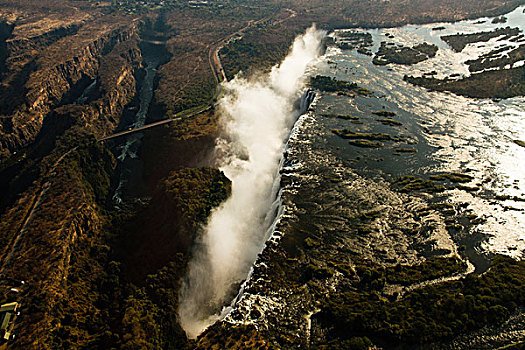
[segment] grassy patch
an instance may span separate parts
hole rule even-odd
[[[438,79],[431,77],[422,76],[422,77],[405,76],[404,80],[412,84],[424,87],[433,91],[449,91],[459,95],[476,98],[507,98],[525,95],[525,66],[515,68],[484,71],[480,73],[473,74],[468,77],[460,79],[452,79],[448,78],[442,79]]]
[[[395,152],[400,153],[417,153],[417,149],[411,148],[397,148],[396,147]]]
[[[443,185],[438,185],[433,181],[424,179],[414,176],[410,175],[406,175],[394,181],[393,184],[399,188],[399,191],[405,193],[417,191],[430,192],[430,193],[441,192],[446,189]]]
[[[514,36],[519,34],[520,30],[517,28],[512,28],[509,27],[505,28],[498,28],[493,31],[489,32],[483,32],[468,34],[456,34],[452,35],[442,36],[441,39],[451,46],[453,50],[457,52],[461,52],[465,47],[467,45],[471,43],[482,42],[488,41],[493,38],[499,37],[503,35],[508,36]]]
[[[392,117],[396,116],[396,113],[391,111],[381,110],[379,111],[371,112],[374,114],[378,116],[385,117]]]
[[[452,172],[454,173],[447,173],[436,175],[430,175],[430,179],[432,180],[439,181],[443,181],[448,180],[455,183],[463,183],[472,181],[474,178],[468,174],[458,173]]]
[[[331,78],[326,76],[317,75],[317,76],[311,78],[310,82],[311,88],[319,90],[329,92],[346,91],[350,91],[357,88],[357,84],[344,81],[336,80],[335,78]]]
[[[380,148],[384,146],[384,144],[380,142],[378,142],[367,140],[355,139],[357,140],[350,140],[349,143],[351,145],[363,148]]]
[[[401,122],[397,121],[394,120],[389,118],[384,118],[386,119],[375,119],[384,125],[393,126],[401,126],[402,124]]]
[[[424,43],[411,47],[406,47],[401,45],[397,45],[384,42],[381,42],[381,45],[377,53],[372,62],[376,65],[386,65],[392,63],[407,65],[418,63],[435,56],[438,50],[436,45]]]
[[[400,140],[400,139],[389,134],[383,133],[367,133],[353,132],[349,130],[345,129],[341,130],[335,129],[332,132],[342,138],[347,139],[356,139],[376,141],[396,141]]]
[[[359,120],[359,117],[351,115],[334,114],[325,113],[321,114],[320,115],[324,117],[329,117],[341,119],[346,120]]]

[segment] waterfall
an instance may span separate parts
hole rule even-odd
[[[280,65],[274,67],[269,74],[250,79],[239,77],[223,84],[225,94],[218,104],[223,135],[217,141],[215,152],[219,166],[232,181],[232,195],[219,207],[213,211],[200,239],[196,244],[181,291],[179,313],[181,323],[189,337],[195,337],[211,324],[220,319],[221,311],[236,295],[241,282],[247,278],[253,264],[271,232],[280,204],[278,196],[282,158],[290,132],[298,116],[306,110],[314,95],[310,90],[304,92],[307,68],[320,55],[323,32],[312,27],[295,40],[290,52]]]

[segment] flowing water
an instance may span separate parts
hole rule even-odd
[[[185,281],[182,287],[179,314],[182,326],[190,337],[195,337],[226,313],[228,308],[221,311],[234,298],[239,285],[248,275],[252,265],[264,246],[278,209],[279,170],[288,136],[305,103],[296,104],[298,100],[308,99],[308,94],[303,94],[306,82],[305,74],[309,66],[320,55],[322,32],[312,27],[296,39],[289,54],[279,66],[274,67],[269,74],[249,80],[238,77],[224,84],[225,96],[218,102],[224,135],[218,139],[216,148],[218,165],[232,182],[232,192],[228,200],[212,213],[202,235],[200,243],[196,245]]]
[[[419,76],[434,71],[441,77],[453,74],[470,75],[465,62],[506,44],[511,49],[522,43],[494,38],[489,41],[470,44],[461,52],[455,52],[439,37],[443,35],[481,32],[509,26],[525,31],[525,15],[523,6],[506,15],[507,23],[495,24],[489,19],[422,25],[409,25],[397,28],[362,30],[371,34],[374,41],[371,51],[376,52],[381,40],[409,46],[427,42],[439,47],[436,57],[408,66],[393,64],[382,66],[373,65],[371,57],[349,50],[331,49],[322,64],[318,65],[318,73],[357,83],[373,91],[375,96],[352,98],[325,94],[317,102],[315,132],[324,135],[316,145],[343,161],[352,161],[351,167],[361,174],[379,174],[389,180],[398,176],[415,174],[423,176],[443,172],[458,172],[467,173],[475,178],[472,184],[480,188],[476,191],[452,190],[447,192],[454,203],[467,203],[474,214],[485,219],[485,223],[471,229],[487,237],[482,244],[482,250],[523,258],[525,248],[525,203],[521,200],[525,199],[525,149],[513,141],[525,139],[525,98],[519,97],[500,100],[466,98],[451,93],[431,92],[403,81],[403,75]],[[361,149],[348,145],[346,141],[329,132],[334,128],[347,128],[357,132],[385,132],[406,137],[409,142],[387,145],[380,149]],[[396,119],[404,124],[399,127],[385,126],[378,122],[372,111],[386,110],[396,112]],[[363,123],[353,125],[339,119],[319,117],[320,113],[349,114],[358,116]],[[414,154],[394,155],[396,147],[416,148],[418,152]],[[523,61],[517,61],[513,67],[523,66]],[[308,158],[300,161],[307,167]],[[443,30],[431,30],[442,26]]]
[[[288,327],[291,335],[303,331],[302,315],[311,315],[316,306],[306,297],[280,288],[268,276],[264,253],[253,263],[264,244],[271,252],[291,230],[297,236],[303,231],[325,239],[336,249],[381,263],[418,263],[423,255],[458,255],[458,245],[467,245],[465,254],[472,264],[465,273],[485,271],[488,266],[485,253],[501,253],[522,259],[525,249],[525,192],[525,149],[513,142],[525,138],[525,97],[500,100],[466,98],[449,93],[431,92],[403,81],[404,74],[417,75],[437,71],[436,78],[453,74],[470,75],[464,60],[475,58],[503,44],[515,48],[516,42],[494,39],[484,43],[469,44],[461,53],[454,52],[440,39],[441,35],[486,31],[505,26],[525,28],[525,15],[523,6],[507,15],[507,24],[493,24],[490,19],[361,31],[370,33],[373,39],[372,52],[376,51],[383,40],[410,46],[425,42],[438,45],[437,57],[409,66],[396,65],[374,66],[371,57],[349,50],[331,48],[310,70],[309,75],[319,74],[353,82],[374,92],[372,96],[352,97],[321,92],[306,114],[300,116],[286,141],[294,117],[285,122],[284,133],[271,131],[284,120],[268,118],[279,98],[266,100],[268,83],[234,81],[222,106],[226,116],[227,134],[219,143],[221,167],[233,181],[233,196],[213,214],[190,264],[190,272],[182,289],[179,315],[184,328],[190,336],[196,336],[206,327],[219,319],[235,324],[253,324],[259,329],[270,329],[277,319],[281,320],[279,333]],[[446,172],[462,172],[474,177],[467,188],[450,188],[442,194],[413,196],[399,193],[391,185],[391,180],[404,175],[427,176]],[[446,227],[444,217],[434,211],[427,212],[428,204],[437,201],[447,201],[466,214],[483,218],[480,224],[462,226],[461,233],[453,236]],[[334,134],[331,130],[344,128],[357,132],[380,132],[400,137],[379,148],[358,148]],[[366,234],[345,234],[356,230],[356,219],[370,214],[376,217]],[[381,110],[396,112],[395,118],[403,125],[383,125],[373,113]],[[221,309],[247,275],[230,307]],[[352,121],[329,116],[338,114],[359,117]],[[294,254],[293,242],[285,241],[287,254]],[[307,258],[324,261],[321,251]],[[412,148],[418,152],[398,152],[399,148]],[[296,300],[296,305],[283,305],[283,300]],[[279,80],[294,80],[283,72]],[[288,94],[274,89],[280,97]],[[431,29],[438,26],[445,27],[439,31]],[[285,153],[280,167],[277,161]],[[279,181],[280,191],[275,202]]]
[[[144,59],[145,65],[144,69],[145,73],[138,95],[138,106],[132,106],[138,112],[134,113],[131,121],[125,120],[125,128],[132,129],[144,126],[150,105],[153,98],[153,93],[154,81],[158,67],[162,59],[161,55],[156,53],[151,44],[148,52],[144,52]],[[126,188],[126,185],[133,173],[134,166],[139,162],[137,155],[142,144],[143,132],[138,132],[126,136],[124,141],[118,146],[118,150],[116,156],[120,164],[121,173],[118,185],[113,195],[112,200],[117,208],[123,205],[122,195]]]

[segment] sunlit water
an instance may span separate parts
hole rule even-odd
[[[490,19],[472,20],[453,23],[441,23],[425,25],[409,25],[398,28],[367,30],[374,37],[372,51],[376,52],[381,41],[393,42],[409,46],[424,42],[435,44],[440,48],[435,58],[410,66],[395,65],[373,66],[371,57],[349,50],[330,49],[325,62],[318,67],[319,73],[354,82],[373,91],[376,96],[371,98],[324,95],[319,101],[316,112],[352,114],[361,118],[363,125],[353,125],[339,119],[318,117],[318,127],[321,131],[344,127],[356,131],[388,132],[407,137],[410,142],[391,145],[381,149],[359,149],[348,145],[346,141],[328,133],[324,141],[333,146],[332,151],[342,159],[353,159],[360,156],[355,165],[358,171],[380,172],[387,178],[410,174],[424,174],[455,171],[467,173],[476,178],[469,186],[479,186],[479,191],[450,190],[448,194],[456,203],[467,202],[475,214],[486,219],[485,223],[472,228],[488,236],[483,245],[483,249],[522,258],[525,250],[525,201],[497,200],[495,195],[525,198],[525,148],[516,145],[513,140],[525,140],[525,98],[521,97],[502,100],[464,98],[450,93],[430,92],[402,81],[405,74],[417,76],[436,70],[438,78],[456,73],[470,75],[464,61],[478,57],[505,43],[512,49],[519,44],[495,38],[487,42],[469,44],[461,53],[455,53],[439,36],[460,33],[474,33],[507,26],[525,29],[525,7],[521,7],[506,16],[508,22],[501,24],[492,24]],[[403,122],[403,126],[396,128],[378,125],[372,112],[379,110],[389,110],[397,113],[396,119]],[[419,150],[417,154],[393,156],[393,149],[397,147],[413,146]],[[444,30],[431,30],[442,25]],[[387,34],[395,37],[387,38]]]

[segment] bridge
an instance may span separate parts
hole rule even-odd
[[[171,118],[166,119],[159,121],[147,124],[143,126],[115,133],[111,135],[99,139],[96,141],[101,142],[113,139],[119,137],[142,131],[158,126],[170,123],[176,121],[178,121],[186,119],[209,110],[214,106],[210,104],[210,105],[205,106],[192,111],[186,114],[182,113]]]
[[[215,99],[219,98],[222,93],[221,82],[227,81],[227,79],[220,57],[219,53],[222,48],[227,45],[236,37],[243,35],[246,30],[263,22],[271,20],[271,17],[267,17],[256,21],[249,21],[247,25],[233,33],[209,46],[208,55],[208,60],[211,70],[218,85],[218,88],[216,92]],[[211,109],[214,104],[210,104],[205,106],[197,107],[194,109],[186,110],[171,118],[155,122],[129,130],[122,131],[99,139],[96,141],[101,142],[149,129],[157,126],[192,117]],[[296,16],[296,12],[291,9],[285,9],[289,14],[290,16],[274,21],[273,25],[280,23]],[[166,42],[155,40],[143,40],[143,42],[158,45],[162,45]]]

